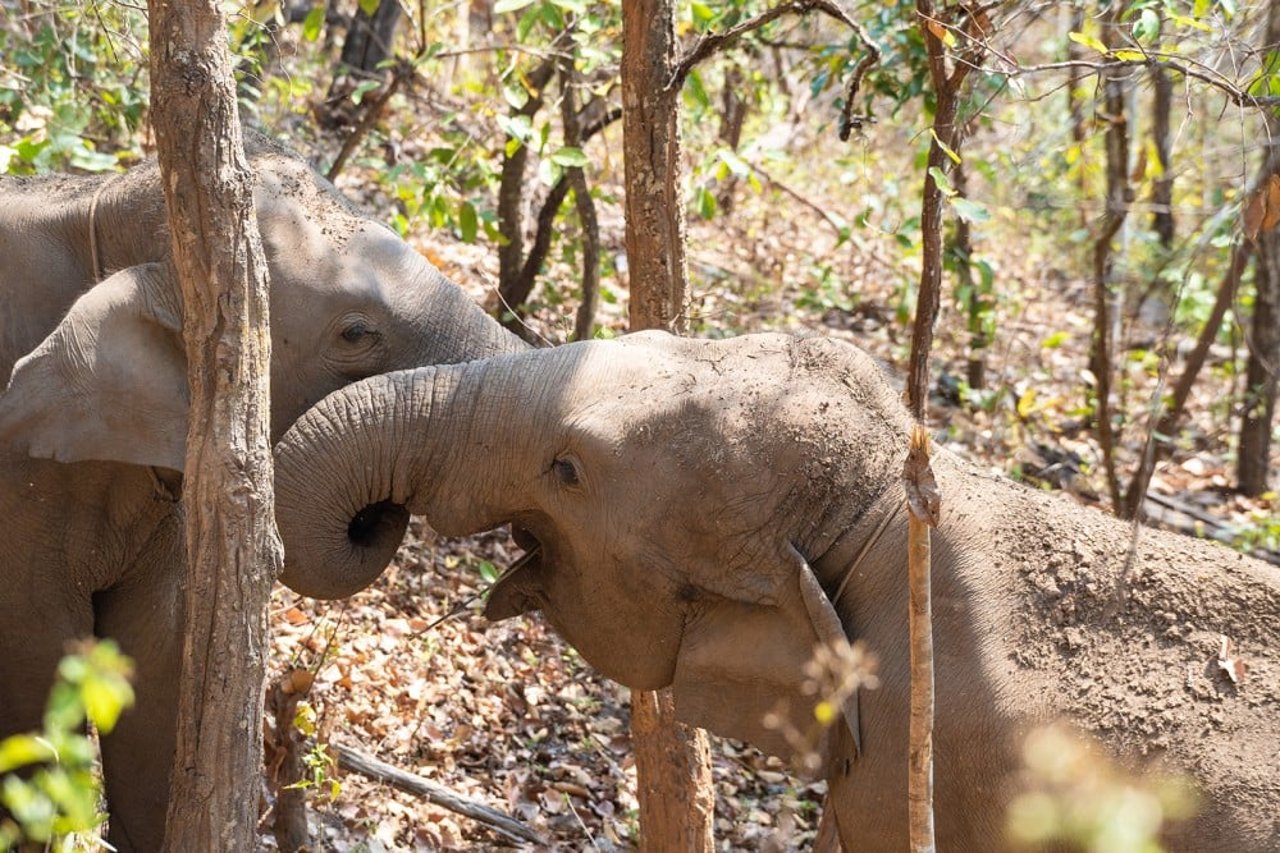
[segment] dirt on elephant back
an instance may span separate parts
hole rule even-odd
[[[1005,519],[998,546],[1013,557],[1021,586],[1021,638],[1012,655],[1029,678],[1041,682],[1073,719],[1141,767],[1176,773],[1174,765],[1192,771],[1218,802],[1255,807],[1260,820],[1273,820],[1280,791],[1280,570],[1217,545],[1143,528],[1134,544],[1132,527],[1099,515],[1083,517],[1061,497],[1022,491],[1024,502]]]

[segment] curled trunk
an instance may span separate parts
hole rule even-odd
[[[514,466],[502,465],[519,432],[518,418],[508,416],[499,401],[513,401],[518,390],[504,358],[458,366],[403,371],[363,380],[327,397],[299,420],[277,447],[276,517],[286,552],[282,581],[299,593],[320,598],[343,598],[370,584],[390,562],[403,538],[410,514],[423,514],[440,533],[459,535],[502,524],[510,510],[500,504],[497,497],[513,493]],[[481,404],[480,387],[485,386],[485,402]]]

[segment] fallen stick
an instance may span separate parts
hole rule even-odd
[[[331,743],[328,748],[335,754],[339,768],[388,784],[397,789],[423,798],[432,803],[453,812],[471,818],[510,840],[545,846],[549,846],[548,842],[520,821],[494,808],[455,793],[442,786],[348,747]]]

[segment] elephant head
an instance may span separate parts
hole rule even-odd
[[[685,719],[786,755],[791,745],[761,718],[785,697],[796,728],[813,724],[813,697],[801,702],[801,671],[816,645],[844,635],[829,596],[831,581],[815,576],[814,562],[837,543],[834,532],[860,516],[895,479],[896,450],[907,428],[906,417],[870,357],[847,345],[770,334],[723,341],[687,340],[643,332],[615,342],[589,342],[452,367],[404,372],[365,380],[332,395],[300,419],[277,448],[277,518],[291,570],[305,574],[367,573],[386,564],[399,541],[384,520],[407,511],[423,514],[442,535],[467,534],[509,522],[529,554],[491,592],[486,613],[495,620],[537,608],[602,673],[631,687],[652,689],[674,684],[678,710]]]
[[[9,291],[34,304],[31,294],[47,293],[47,303],[58,305],[85,258],[116,271],[97,284],[74,284],[79,295],[58,319],[35,315],[9,317],[0,347],[0,380],[8,376],[8,387],[0,397],[0,446],[22,454],[64,462],[101,461],[183,470],[188,402],[180,291],[170,269],[158,172],[153,162],[90,191],[87,185],[76,194],[49,192],[47,222],[30,211],[41,210],[39,184],[18,184],[26,212],[21,237],[0,218],[0,244],[24,249],[17,262],[0,271],[0,298],[9,299]],[[303,411],[332,391],[361,378],[418,365],[458,362],[525,348],[523,343],[500,327],[418,253],[386,227],[362,215],[301,160],[251,136],[257,219],[269,268],[270,290],[272,435],[277,439]],[[285,577],[299,592],[332,596],[349,594],[374,579],[345,576],[340,586],[328,578]],[[15,341],[39,342],[14,363]],[[91,233],[97,240],[92,253],[82,245]]]

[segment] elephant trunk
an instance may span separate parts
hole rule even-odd
[[[504,487],[495,449],[515,437],[513,419],[478,404],[481,384],[498,399],[511,398],[500,389],[514,381],[509,369],[494,369],[492,361],[445,367],[428,367],[371,377],[329,395],[296,422],[276,447],[276,518],[286,554],[282,582],[301,594],[319,598],[343,598],[369,585],[391,561],[403,537],[411,513],[422,514],[442,533],[459,535],[505,522],[509,508],[498,505],[497,497],[512,490]]]

